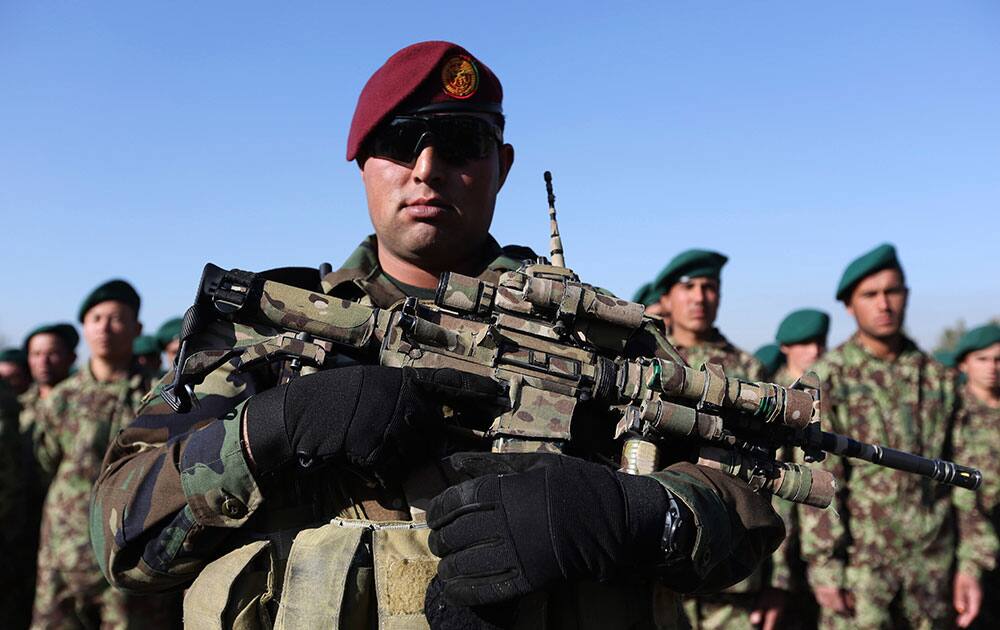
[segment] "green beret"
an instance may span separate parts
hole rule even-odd
[[[27,352],[29,343],[32,337],[41,334],[52,334],[61,338],[71,352],[75,350],[79,342],[79,334],[73,325],[69,323],[57,323],[55,324],[48,324],[40,326],[31,331],[25,338],[23,346],[26,353]]]
[[[956,364],[954,352],[943,350],[939,350],[934,352],[933,353],[933,357],[939,362],[947,367],[954,368]]]
[[[166,321],[160,326],[155,335],[159,343],[161,348],[165,348],[172,340],[179,338],[183,320],[179,317],[175,317]]]
[[[99,303],[107,301],[119,301],[131,307],[138,316],[140,304],[140,297],[134,288],[126,281],[119,279],[113,279],[102,284],[93,290],[83,301],[78,312],[78,319],[81,324],[88,310]]]
[[[0,362],[16,363],[26,369],[27,369],[27,356],[23,349],[10,347],[0,351]]]
[[[134,338],[132,349],[134,355],[140,355],[159,354],[161,350],[159,343],[156,337],[151,335],[141,335]]]
[[[844,271],[836,292],[836,299],[847,303],[856,285],[862,280],[868,276],[885,269],[893,268],[903,272],[894,246],[888,243],[884,243],[851,262]]]
[[[721,269],[728,260],[726,256],[716,252],[705,250],[693,249],[682,252],[673,258],[654,280],[652,290],[657,292],[657,296],[667,293],[671,287],[683,278],[707,277],[716,279],[720,278]]]
[[[1000,325],[994,323],[990,323],[971,330],[965,333],[958,342],[954,354],[954,358],[955,364],[961,362],[968,353],[974,351],[982,350],[996,343],[1000,342]]]
[[[814,309],[800,309],[789,314],[781,321],[776,334],[776,340],[778,344],[791,344],[802,343],[817,338],[821,338],[825,341],[828,334],[830,323],[830,316],[822,311]]]
[[[632,302],[640,303],[647,307],[658,301],[660,294],[654,290],[652,283],[646,283],[637,289],[632,299]]]
[[[782,353],[778,344],[770,343],[758,348],[753,355],[763,364],[767,374],[772,376],[781,366],[785,360],[784,354]]]

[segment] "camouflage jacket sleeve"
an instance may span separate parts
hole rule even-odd
[[[954,435],[954,457],[956,462],[979,468],[984,474],[983,485],[977,493],[957,488],[953,490],[953,502],[956,508],[958,529],[957,566],[958,571],[977,578],[983,573],[994,569],[1000,545],[990,517],[1000,497],[1000,483],[995,474],[999,468],[995,448],[997,427],[993,418],[987,417],[991,411],[974,405],[969,405],[959,412]]]
[[[670,466],[665,470],[651,475],[688,507],[695,516],[697,532],[689,564],[681,565],[682,573],[668,580],[671,587],[682,592],[714,592],[736,583],[750,575],[780,544],[785,533],[781,519],[774,512],[766,498],[756,495],[744,482],[717,470],[685,462]]]
[[[217,549],[226,538],[227,528],[241,527],[262,503],[261,492],[250,473],[240,444],[240,416],[247,400],[257,390],[253,378],[226,365],[210,374],[195,390],[197,405],[187,414],[175,414],[158,395],[160,388],[172,378],[169,374],[145,399],[134,420],[121,430],[109,447],[93,496],[90,525],[92,542],[105,576],[116,586],[135,591],[161,591],[192,580],[206,562],[218,555]]]
[[[837,492],[832,505],[824,510],[805,506],[799,509],[802,556],[808,566],[808,579],[811,587],[847,587],[846,576],[847,552],[850,535],[839,515],[847,513],[845,494],[847,487],[845,480],[849,478],[850,463],[846,458],[828,455],[822,466],[830,471],[837,482]],[[823,382],[822,397],[823,402],[822,415],[825,430],[844,434],[849,424],[847,410],[835,402],[844,399],[841,390],[842,384],[836,369],[824,369],[821,362],[816,370]]]
[[[63,417],[67,410],[66,399],[61,394],[61,390],[57,387],[50,396],[39,404],[36,419],[32,427],[32,445],[34,452],[34,457],[40,470],[47,480],[51,479],[58,468],[63,456],[61,441],[59,439],[59,418]]]

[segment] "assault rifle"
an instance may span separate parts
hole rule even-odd
[[[823,431],[820,427],[820,383],[811,372],[789,387],[728,377],[721,366],[708,364],[694,368],[684,365],[640,304],[617,299],[583,282],[565,265],[549,172],[545,172],[551,229],[551,260],[525,261],[519,269],[503,273],[496,284],[451,272],[442,275],[433,303],[409,298],[389,308],[372,307],[297,286],[284,278],[206,264],[194,304],[185,314],[173,381],[162,389],[163,400],[182,413],[192,407],[192,387],[224,363],[234,361],[240,370],[264,362],[280,361],[294,374],[332,367],[342,355],[361,362],[400,367],[448,367],[491,377],[505,386],[506,395],[493,412],[493,422],[480,436],[491,441],[493,452],[561,452],[573,442],[573,416],[582,402],[591,401],[614,413],[617,423],[613,437],[621,442],[621,470],[635,475],[657,471],[662,446],[687,442],[699,453],[699,463],[716,467],[747,481],[753,489],[822,508],[831,503],[836,483],[828,471],[776,460],[777,450],[787,446],[803,449],[806,463],[822,460],[826,453],[851,457],[973,490],[981,485],[981,471],[939,459],[932,459]],[[265,339],[221,349],[189,348],[191,337],[215,319],[267,329]],[[654,340],[672,358],[630,357],[625,351],[631,339],[640,333]],[[308,277],[300,286],[316,285],[316,270],[304,270]]]

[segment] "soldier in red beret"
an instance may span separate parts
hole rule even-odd
[[[673,627],[680,619],[677,591],[720,587],[742,578],[781,541],[783,526],[766,501],[726,474],[681,462],[649,476],[630,476],[582,459],[554,456],[545,467],[537,455],[476,457],[475,475],[441,469],[443,406],[467,405],[499,394],[492,380],[455,371],[353,365],[322,371],[279,384],[267,370],[238,370],[226,364],[195,387],[196,410],[179,415],[154,396],[114,440],[94,497],[91,531],[107,577],[120,587],[149,591],[186,587],[185,624],[190,627],[291,628],[559,627],[600,628]],[[502,87],[492,70],[465,49],[449,42],[423,42],[398,51],[372,76],[361,93],[348,138],[347,157],[359,165],[375,232],[314,290],[385,308],[407,297],[432,299],[442,271],[456,271],[492,282],[536,255],[524,247],[500,247],[489,233],[497,195],[513,163],[514,149],[503,141]],[[185,343],[227,339],[250,343],[259,333],[243,325],[221,322]]]

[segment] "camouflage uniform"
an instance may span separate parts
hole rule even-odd
[[[118,435],[108,453],[92,508],[92,537],[106,574],[116,585],[147,590],[183,586],[198,577],[185,598],[185,618],[199,627],[292,627],[305,609],[331,602],[337,610],[322,610],[327,627],[337,618],[341,628],[366,628],[375,626],[393,628],[427,627],[423,614],[425,587],[437,566],[427,547],[421,511],[411,509],[403,489],[378,486],[345,469],[300,469],[295,476],[255,479],[249,472],[240,442],[240,418],[246,399],[276,382],[266,365],[254,373],[233,371],[228,365],[210,374],[195,391],[200,404],[189,414],[175,415],[160,399],[149,399],[134,422]],[[677,596],[663,587],[635,582],[625,587],[581,582],[525,597],[518,608],[522,626],[544,627],[555,619],[576,618],[582,626],[649,627],[651,610],[657,627],[677,627]],[[375,238],[369,236],[340,269],[324,277],[321,288],[328,294],[385,307],[406,296],[379,268]],[[702,531],[695,550],[696,559],[725,558],[720,566],[760,561],[751,548],[731,548],[715,528],[731,522],[712,489],[692,483],[686,475],[668,470],[659,474],[697,507]],[[529,249],[514,247],[500,248],[491,237],[484,251],[482,279],[495,282],[501,272],[519,267],[521,260],[536,258]],[[194,348],[251,344],[268,330],[219,324],[187,342]],[[391,547],[403,560],[380,565],[378,558],[398,533],[409,548]],[[361,559],[353,554],[364,528],[372,541]],[[342,542],[350,531],[356,531],[345,556]],[[300,626],[324,625],[315,619]],[[290,592],[313,601],[296,600]]]
[[[957,525],[953,513],[952,488],[918,476],[832,456],[825,461],[839,483],[835,510],[801,510],[803,553],[809,564],[809,579],[814,589],[823,586],[851,589],[856,599],[855,615],[852,619],[821,610],[822,627],[888,627],[895,622],[918,628],[950,627],[953,621],[951,573],[958,527],[960,534],[958,570],[976,577],[992,564],[996,540],[983,535],[973,513],[962,509]],[[930,357],[907,338],[897,358],[889,361],[871,355],[855,337],[827,354],[813,367],[823,381],[824,419],[828,430],[926,456],[968,461],[955,427],[958,409],[953,373]]]
[[[960,439],[967,460],[962,463],[977,467],[982,471],[984,479],[982,488],[976,494],[956,490],[954,499],[960,510],[960,515],[974,509],[982,518],[972,525],[986,528],[995,536],[1000,535],[1000,459],[997,455],[1000,451],[1000,408],[991,407],[963,389],[961,421],[959,425]],[[996,628],[1000,625],[1000,573],[994,564],[993,569],[984,570],[981,579],[983,594],[983,607],[972,627],[977,629]],[[960,552],[966,555],[973,553],[987,553],[984,549],[971,545],[959,547]],[[974,559],[967,557],[961,560],[967,563]],[[977,539],[983,539],[981,535],[973,535]]]
[[[751,576],[721,593],[689,599],[685,605],[685,611],[695,628],[709,630],[717,628],[753,628],[749,622],[749,613],[765,583],[768,567],[763,565]],[[705,363],[722,364],[727,376],[753,381],[764,380],[764,366],[758,359],[731,344],[717,329],[713,329],[713,339],[691,347],[682,347],[672,335],[669,340],[688,364],[696,369]]]
[[[807,579],[807,568],[801,554],[801,510],[816,509],[775,498],[772,503],[776,511],[782,518],[786,527],[786,538],[771,557],[771,586],[789,593],[784,612],[783,628],[815,628],[818,611],[817,603],[811,593]],[[786,387],[791,386],[795,380],[790,373],[787,365],[782,365],[769,380]],[[801,462],[800,452],[790,449],[785,449],[783,460]]]
[[[35,423],[35,445],[38,464],[51,481],[44,503],[32,627],[37,629],[99,627],[104,628],[170,628],[177,612],[176,598],[132,597],[109,587],[101,572],[89,540],[88,515],[90,493],[111,436],[133,412],[151,383],[136,371],[126,379],[110,382],[97,382],[88,365],[58,385],[39,408]]]

